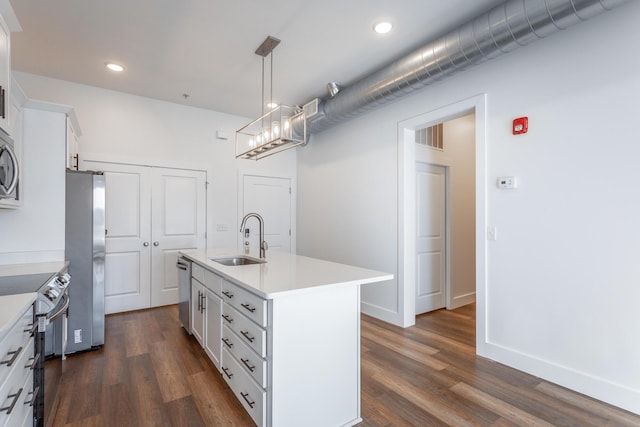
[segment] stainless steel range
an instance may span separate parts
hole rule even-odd
[[[37,362],[34,369],[34,388],[37,392],[34,407],[34,426],[39,427],[52,424],[59,397],[59,390],[62,377],[62,366],[66,344],[66,316],[69,304],[68,288],[70,283],[70,277],[67,271],[68,263],[45,263],[43,264],[27,264],[12,266],[1,266],[0,271],[0,295],[5,295],[36,292],[35,313],[34,325],[37,321],[38,328],[34,330],[35,338],[35,355]],[[58,335],[62,337],[59,346],[62,350],[62,354],[58,355],[54,354],[55,340]],[[27,274],[19,273],[31,272]]]

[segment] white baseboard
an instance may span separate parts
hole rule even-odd
[[[602,378],[596,377],[583,372],[526,354],[498,345],[490,343],[485,343],[477,348],[477,354],[567,388],[626,410],[640,415],[640,390],[633,389],[626,386],[614,383]]]
[[[403,326],[401,317],[399,313],[394,311],[365,302],[361,301],[361,312],[368,315],[379,319],[397,326]]]
[[[451,310],[470,304],[475,302],[476,300],[476,292],[473,292],[468,294],[457,296],[452,299],[451,304],[447,309]]]

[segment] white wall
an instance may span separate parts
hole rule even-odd
[[[633,122],[640,91],[640,57],[634,54],[640,34],[640,2],[630,2],[611,12],[445,80],[393,104],[313,136],[310,145],[298,150],[298,253],[396,273],[398,269],[398,122],[482,93],[487,93],[487,223],[498,228],[498,240],[487,244],[486,320],[485,343],[478,346],[479,353],[640,414],[640,339],[637,331],[640,294],[640,201],[638,194],[640,146]],[[390,319],[401,324],[398,285],[396,280],[363,287],[362,302],[382,308]],[[530,117],[529,134],[511,136],[511,120],[524,114]],[[515,192],[496,189],[497,176],[516,175],[520,186]]]
[[[86,159],[147,165],[205,170],[210,184],[207,193],[207,230],[209,247],[236,247],[239,223],[237,198],[239,172],[257,171],[270,175],[293,177],[295,182],[296,167],[294,150],[259,161],[235,160],[234,134],[236,129],[247,123],[249,119],[188,106],[156,100],[24,73],[15,72],[16,78],[29,98],[74,106],[82,132],[79,149],[81,162]],[[216,131],[224,131],[229,136],[228,140],[216,139]],[[226,225],[227,231],[218,231],[218,224]]]
[[[66,114],[25,108],[23,112],[24,131],[23,136],[22,178],[20,182],[23,205],[16,209],[0,210],[0,264],[60,260],[64,259],[65,233],[65,170]]]

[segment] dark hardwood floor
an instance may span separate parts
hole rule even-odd
[[[401,329],[367,316],[362,317],[362,426],[640,426],[640,417],[475,355],[475,304],[451,311],[441,310],[418,317],[416,327]],[[179,326],[176,305],[148,310],[107,316],[105,346],[99,350],[69,356],[65,364],[65,379],[54,426],[249,426],[253,424],[195,340]]]

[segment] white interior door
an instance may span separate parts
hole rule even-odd
[[[446,300],[446,212],[446,200],[447,176],[445,167],[416,162],[416,199],[417,203],[416,226],[416,315],[444,307]]]
[[[151,275],[152,279],[151,294],[151,307],[178,303],[178,284],[177,269],[175,268],[177,255],[180,250],[197,249],[203,249],[207,246],[205,241],[206,223],[206,173],[201,171],[159,168],[152,168],[152,236]]]
[[[291,180],[287,178],[244,175],[243,180],[243,207],[240,220],[245,214],[253,212],[260,214],[264,218],[265,240],[269,246],[269,250],[276,250],[291,252],[291,230],[292,226],[291,209]],[[258,249],[259,232],[257,220],[251,218],[246,225],[250,229],[249,241],[252,248]],[[242,239],[244,243],[248,239]]]
[[[150,271],[149,267],[151,252],[150,242],[151,238],[151,212],[150,169],[136,166],[94,162],[88,162],[84,164],[91,169],[104,171],[106,186],[106,246],[105,269],[105,310],[106,314],[150,307]]]

